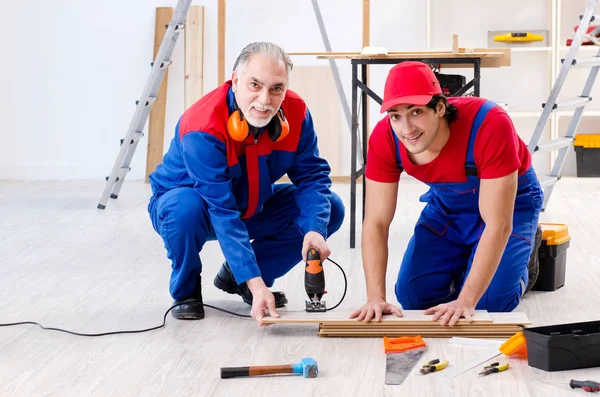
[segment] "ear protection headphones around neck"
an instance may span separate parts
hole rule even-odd
[[[251,128],[256,128],[249,125],[234,99],[234,110],[228,119],[227,126],[228,132],[232,139],[239,142],[243,142],[248,137]],[[283,112],[283,109],[280,107],[275,116],[270,121],[266,127],[270,138],[274,142],[281,142],[289,133],[289,124]]]

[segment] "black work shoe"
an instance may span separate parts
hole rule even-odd
[[[541,245],[542,233],[542,228],[538,225],[535,237],[535,241],[528,265],[529,281],[525,293],[530,292],[537,280],[539,275],[539,250]]]
[[[201,290],[201,276],[197,274],[196,282],[196,286],[193,292],[186,298],[178,300],[174,300],[173,305],[180,304],[171,310],[172,317],[176,319],[195,320],[203,319],[205,316]]]
[[[230,294],[235,294],[240,295],[245,303],[252,306],[252,294],[246,283],[238,285],[234,278],[231,270],[226,261],[222,266],[214,280],[214,285],[218,288]],[[284,306],[289,302],[283,292],[276,291],[271,293],[274,295],[276,309]]]

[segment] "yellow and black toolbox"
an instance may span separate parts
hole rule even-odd
[[[564,286],[566,269],[567,250],[570,245],[570,237],[567,225],[558,223],[552,223],[538,222],[542,232],[542,241],[538,252],[539,266],[539,274],[537,280],[531,290],[544,291],[554,291]]]
[[[577,134],[573,144],[576,156],[577,177],[600,177],[600,134]]]

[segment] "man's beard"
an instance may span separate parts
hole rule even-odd
[[[257,128],[261,128],[266,126],[271,120],[274,115],[274,108],[270,106],[266,105],[262,105],[256,102],[250,104],[246,113],[244,116],[249,124]],[[267,110],[271,112],[270,117],[262,118],[256,118],[251,115],[251,111],[254,107],[257,110],[262,111]]]

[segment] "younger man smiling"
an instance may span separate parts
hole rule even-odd
[[[528,264],[536,242],[538,219],[543,200],[543,193],[531,164],[531,157],[527,147],[517,134],[508,115],[491,101],[475,97],[445,97],[434,74],[425,63],[406,61],[392,68],[386,81],[381,111],[388,114],[378,123],[371,135],[366,170],[366,211],[362,231],[362,255],[367,287],[367,303],[350,316],[365,321],[380,320],[382,314],[402,315],[400,309],[386,302],[385,276],[388,259],[389,227],[395,212],[400,175],[403,171],[431,187],[419,200],[427,203],[419,218],[401,264],[395,288],[396,297],[405,310],[423,309],[444,324],[454,325],[461,316],[470,320],[474,310],[511,311],[518,305],[523,294],[530,289]]]

